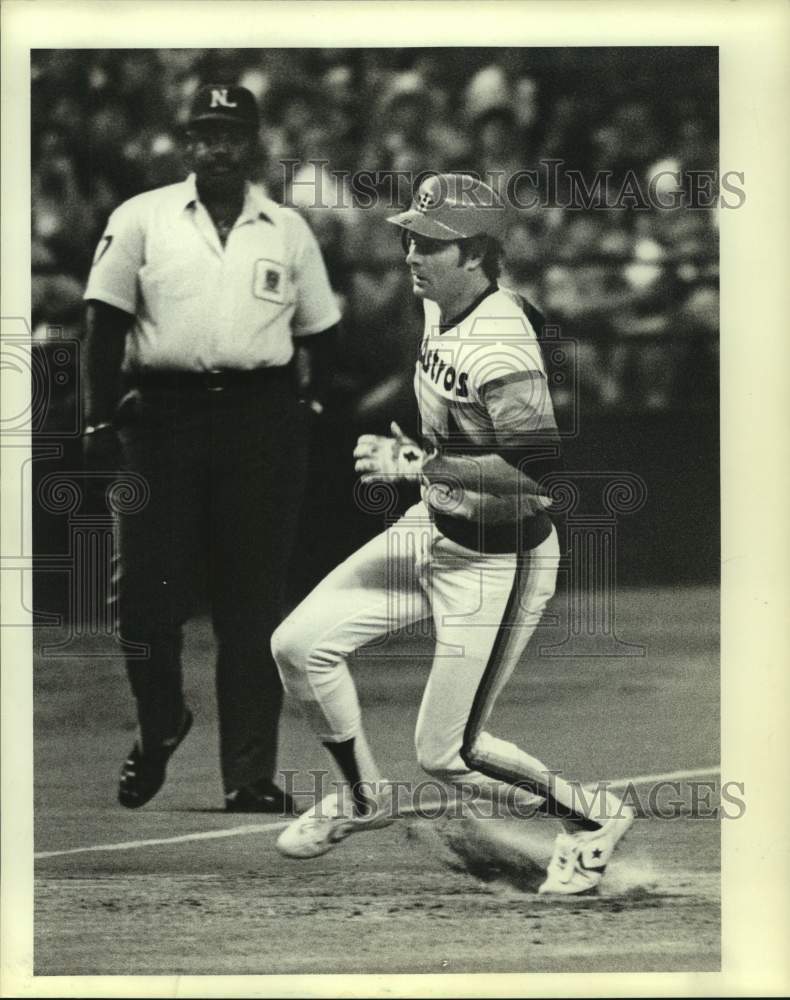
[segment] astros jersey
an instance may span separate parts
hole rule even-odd
[[[340,317],[317,242],[305,221],[294,211],[268,199],[258,187],[248,183],[243,208],[223,247],[207,210],[198,197],[194,174],[188,180],[138,195],[119,206],[111,216],[96,253],[84,298],[105,302],[136,316],[127,344],[125,367],[137,369],[184,369],[189,370],[246,369],[287,364],[293,353],[292,335],[313,334],[335,325]]]
[[[448,455],[469,456],[496,453],[534,479],[545,470],[546,459],[556,458],[559,451],[555,418],[539,341],[517,295],[493,284],[459,317],[443,327],[437,303],[424,299],[425,319],[424,335],[416,365],[414,383],[424,436],[433,447]],[[482,481],[479,497],[469,493],[463,502],[437,504],[433,492],[422,490],[439,530],[460,544],[485,551],[513,551],[519,548],[532,548],[544,540],[551,528],[546,514],[521,518],[515,498],[507,502],[488,496]]]

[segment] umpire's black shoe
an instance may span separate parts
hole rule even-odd
[[[121,770],[118,794],[118,801],[122,806],[132,809],[141,807],[153,798],[163,785],[169,759],[183,740],[191,728],[193,717],[189,709],[185,709],[185,713],[180,727],[175,736],[165,741],[154,751],[144,753],[136,741]]]
[[[292,797],[286,792],[281,789],[269,779],[264,778],[257,781],[252,784],[227,793],[225,797],[225,808],[227,812],[238,813],[267,813],[285,815],[297,815],[299,811]]]

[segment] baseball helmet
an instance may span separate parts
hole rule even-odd
[[[505,226],[505,207],[495,191],[472,174],[434,174],[423,180],[419,187],[409,210],[388,218],[387,221],[414,233],[435,239],[451,241],[482,235],[501,239]]]
[[[188,127],[192,127],[205,122],[215,122],[235,124],[255,132],[259,126],[259,114],[256,100],[251,91],[244,87],[224,84],[210,84],[199,88],[191,105]]]

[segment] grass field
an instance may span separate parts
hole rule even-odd
[[[551,899],[534,892],[556,831],[552,821],[404,817],[386,830],[353,838],[322,858],[300,863],[279,857],[273,845],[282,822],[265,816],[233,816],[223,813],[217,754],[211,632],[204,620],[188,629],[185,655],[187,696],[196,714],[195,728],[173,759],[163,792],[138,813],[123,810],[115,803],[117,771],[133,739],[134,719],[121,660],[102,657],[56,658],[40,650],[58,639],[57,630],[39,630],[35,671],[35,970],[37,975],[349,973],[716,970],[720,965],[719,822],[694,809],[689,783],[650,796],[647,775],[717,773],[719,742],[718,593],[711,588],[624,591],[618,598],[617,631],[621,639],[646,646],[645,657],[548,657],[530,653],[500,700],[490,727],[579,780],[635,779],[642,810],[596,898]],[[432,649],[428,640],[407,640],[359,658],[354,667],[374,746],[389,777],[419,782],[411,737]],[[295,787],[309,789],[308,770],[328,766],[325,754],[289,705],[281,729],[281,766],[296,771]],[[683,803],[672,820],[656,813],[678,798]],[[538,642],[556,641],[562,623],[543,632]]]

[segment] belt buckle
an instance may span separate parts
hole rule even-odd
[[[221,380],[223,373],[219,370],[211,370],[207,373],[205,382],[207,390],[211,392],[220,392],[224,390],[225,386],[218,380]]]

